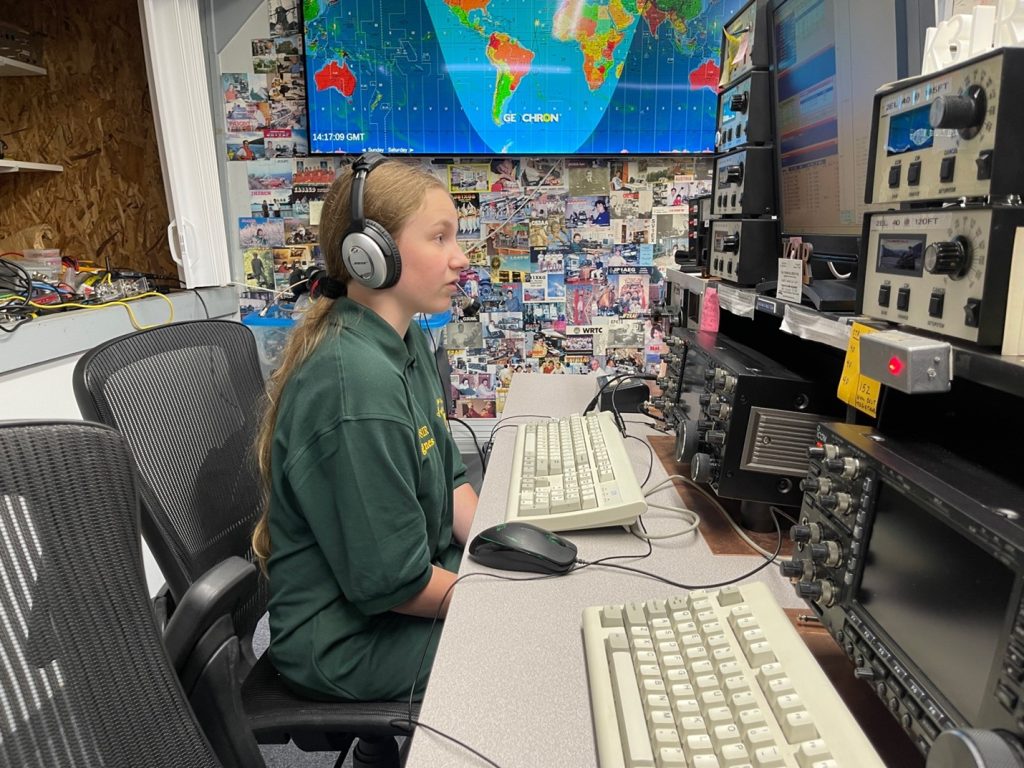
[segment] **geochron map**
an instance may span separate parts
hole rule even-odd
[[[371,150],[395,153],[450,155],[491,154],[587,154],[713,152],[721,25],[742,6],[743,0],[377,0],[303,0],[311,147],[315,153],[354,153]]]

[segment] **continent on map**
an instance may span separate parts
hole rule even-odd
[[[717,93],[717,91],[720,75],[720,68],[713,59],[709,59],[689,73],[689,81],[692,88],[695,89],[703,87],[709,88]]]
[[[698,18],[704,11],[704,0],[637,0],[638,11],[644,18],[652,35],[658,37],[658,29],[665,20],[672,26],[676,47],[683,51],[684,41],[689,30],[688,23]],[[693,40],[688,43],[693,47]]]
[[[504,33],[491,33],[486,50],[486,55],[497,70],[492,106],[492,119],[496,125],[501,126],[505,105],[518,87],[524,77],[529,73],[535,54]]]
[[[601,87],[616,64],[614,58],[617,47],[624,38],[624,33],[636,20],[636,16],[627,11],[621,0],[611,0],[605,6],[593,0],[561,0],[553,20],[553,34],[556,39],[564,41],[576,40],[583,55],[584,77],[591,91],[596,91]]]
[[[354,74],[349,68],[345,60],[340,66],[336,61],[332,61],[314,73],[314,80],[318,91],[324,91],[330,88],[335,88],[347,98],[351,97],[356,87],[356,78]]]
[[[469,16],[470,12],[477,10],[482,11],[483,15],[487,16],[487,7],[492,0],[444,0],[445,3],[460,22],[465,26],[481,34],[484,34],[484,30],[480,22],[472,21]]]

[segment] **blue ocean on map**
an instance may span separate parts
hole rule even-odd
[[[649,2],[642,17],[633,0],[411,0],[382,4],[374,0],[351,0],[326,6],[307,1],[305,25],[311,149],[315,152],[359,152],[371,149],[387,152],[444,155],[519,154],[591,154],[705,152],[713,151],[717,98],[707,73],[716,75],[722,24],[742,6],[742,0],[692,0],[672,3],[666,11]]]

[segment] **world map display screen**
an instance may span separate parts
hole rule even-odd
[[[722,26],[744,4],[742,0],[391,0],[305,0],[303,4],[310,144],[312,153],[357,153],[372,150],[388,153],[437,155],[538,154],[702,153],[714,151]]]

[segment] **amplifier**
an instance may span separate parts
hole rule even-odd
[[[796,506],[801,502],[798,480],[806,474],[808,463],[806,448],[824,414],[836,414],[841,406],[835,395],[834,386],[822,386],[802,378],[770,359],[746,347],[712,334],[695,333],[690,354],[706,357],[704,389],[699,396],[700,417],[677,426],[676,461],[690,462],[691,476],[695,481],[709,484],[719,496],[763,503]]]
[[[1010,292],[1013,288],[1010,280],[1014,240],[1018,226],[1024,226],[1024,209],[1004,207],[975,207],[866,214],[863,241],[865,249],[859,276],[860,311],[864,314],[984,345],[999,345],[1002,340]]]
[[[861,425],[821,424],[817,431],[817,444],[811,448],[799,523],[790,529],[796,546],[793,558],[779,565],[856,666],[856,675],[870,685],[925,755],[941,731],[952,728],[1001,729],[1007,733],[986,735],[1009,739],[1024,732],[1024,603],[1024,528],[1019,517],[1024,508],[1021,489],[931,444],[896,443]],[[976,764],[957,761],[935,764],[963,766]]]
[[[762,216],[775,214],[774,152],[771,147],[749,147],[716,157],[712,198],[712,215]]]
[[[755,286],[759,283],[776,279],[780,245],[779,222],[774,219],[712,219],[710,226],[709,271],[711,276],[744,286]]]
[[[1020,140],[1020,127],[1024,121],[1024,101],[1020,97],[1024,84],[1024,49],[1007,47],[974,58],[937,73],[899,81],[879,90],[875,95],[866,190],[866,203],[912,202],[943,199],[995,197],[1024,194],[1024,147]]]
[[[716,140],[716,148],[718,152],[725,152],[748,144],[755,145],[769,143],[773,137],[771,114],[772,110],[770,95],[770,73],[761,71],[755,71],[720,94]]]
[[[750,71],[756,69],[767,69],[770,65],[768,39],[771,33],[771,27],[767,20],[768,0],[752,0],[723,25],[721,44],[721,72],[719,84],[720,89],[727,87]]]

